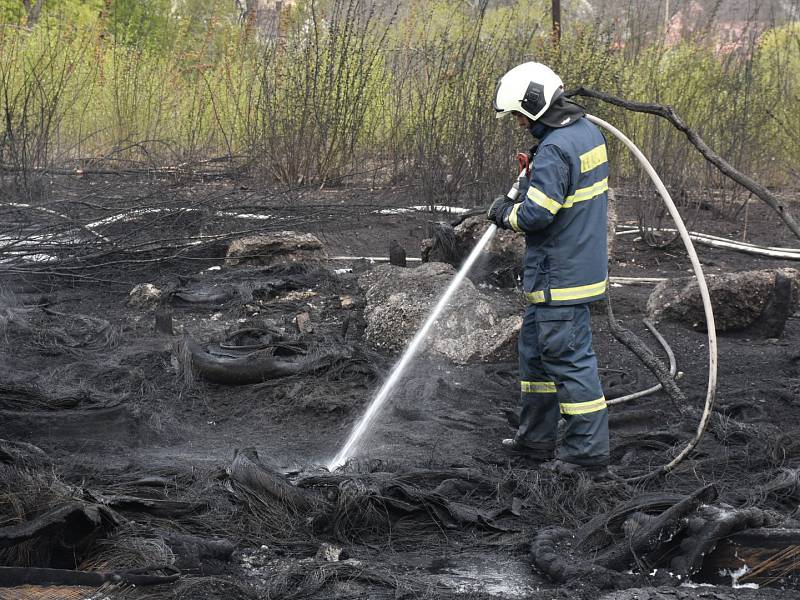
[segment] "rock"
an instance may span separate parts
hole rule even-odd
[[[157,305],[160,301],[162,293],[160,289],[149,283],[138,284],[129,292],[129,296],[127,302],[128,306],[139,308],[147,308]]]
[[[348,295],[340,296],[341,309],[350,309],[354,308],[355,304],[353,297]]]
[[[507,230],[500,230],[484,250],[485,258],[477,262],[469,276],[472,281],[480,282],[484,281],[503,287],[515,287],[522,272],[522,263],[525,246],[525,239],[523,235]],[[488,223],[484,215],[469,217],[453,228],[444,223],[437,224],[433,232],[433,237],[424,239],[421,243],[421,256],[423,262],[444,262],[458,267],[463,261],[486,230]],[[616,202],[613,190],[609,189],[608,196],[608,240],[607,244],[609,257],[613,254],[617,221]]]
[[[286,302],[296,302],[309,299],[314,297],[318,295],[316,291],[310,290],[294,290],[286,293],[276,298],[275,301]]]
[[[319,547],[315,556],[315,560],[330,562],[339,562],[342,552],[342,547],[325,542]]]
[[[254,235],[234,240],[230,243],[226,255],[226,265],[237,265],[248,262],[264,265],[271,265],[280,263],[303,262],[318,262],[326,259],[326,254],[322,244],[318,238],[311,234],[286,231]]]
[[[313,326],[311,323],[310,316],[308,312],[304,312],[296,315],[295,322],[300,333],[309,333],[313,331]]]
[[[457,272],[451,265],[439,262],[427,262],[416,268],[402,268],[383,264],[359,276],[359,284],[366,292],[365,318],[367,323],[365,334],[368,342],[378,348],[398,352],[403,350],[416,333]],[[477,290],[470,280],[465,280],[453,301],[457,308],[446,311],[434,327],[426,343],[425,352],[462,364],[478,361],[509,360],[516,356],[516,342],[522,321],[521,315],[502,317],[495,308],[497,303]]]
[[[775,337],[774,333],[782,331],[782,324],[796,307],[800,298],[800,270],[789,268],[706,275],[711,297],[717,331],[742,330],[753,327],[764,328],[764,336]],[[698,285],[694,277],[669,279],[656,287],[648,300],[647,309],[651,319],[668,319],[685,323],[700,331],[707,329]],[[789,280],[792,293],[786,294],[785,280]]]

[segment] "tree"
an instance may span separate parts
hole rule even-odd
[[[23,0],[23,4],[27,14],[27,20],[26,22],[29,27],[33,27],[38,21],[44,4],[44,0]]]

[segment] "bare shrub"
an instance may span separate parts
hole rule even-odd
[[[467,201],[483,199],[505,186],[512,176],[511,161],[515,148],[510,123],[497,123],[491,107],[492,96],[499,76],[519,59],[519,48],[530,42],[538,28],[531,22],[521,24],[513,21],[492,25],[486,23],[484,8],[474,14],[456,12],[444,27],[435,28],[424,25],[399,47],[393,62],[393,94],[391,109],[385,112],[394,116],[388,145],[392,150],[396,177],[413,180],[419,187],[423,200],[429,204],[446,203],[463,204]],[[425,23],[429,18],[419,14],[420,22]]]
[[[0,64],[0,109],[3,113],[0,128],[0,164],[14,172],[17,189],[26,200],[38,200],[41,193],[40,179],[42,175],[41,170],[61,161],[60,149],[55,143],[61,126],[80,97],[79,91],[85,80],[77,65],[86,59],[85,52],[69,32],[39,28],[31,32],[0,26],[0,45],[4,57]]]
[[[390,21],[379,20],[375,4],[361,0],[334,0],[329,10],[323,13],[318,4],[312,0],[306,10],[293,15],[283,36],[266,43],[261,55],[260,88],[257,100],[258,110],[251,125],[257,136],[253,140],[259,169],[281,182],[324,182],[346,175],[364,154],[361,142],[367,132],[367,110],[383,88],[381,78],[385,73],[381,68],[382,48],[389,30]]]

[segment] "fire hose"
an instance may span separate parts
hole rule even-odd
[[[708,288],[699,260],[686,227],[664,184],[648,160],[634,144],[618,130],[606,122],[588,114],[588,119],[608,130],[623,142],[641,163],[655,184],[673,219],[689,256],[697,280],[703,303],[708,332],[709,360],[708,385],[704,410],[695,434],[678,455],[665,465],[646,475],[630,479],[626,481],[640,481],[672,470],[696,447],[706,430],[714,404],[717,374],[717,348],[714,319]],[[483,249],[495,235],[497,228],[496,224],[491,224],[478,241],[437,303],[403,353],[362,417],[356,424],[345,444],[327,466],[332,471],[344,465],[385,404],[393,389],[424,342],[433,325],[443,311]],[[519,177],[507,194],[508,198],[515,202],[519,195]],[[520,164],[522,168],[520,176],[527,175],[528,163]]]

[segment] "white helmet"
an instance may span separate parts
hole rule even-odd
[[[561,93],[563,89],[563,81],[548,67],[538,62],[526,62],[515,67],[500,78],[495,94],[494,103],[497,119],[513,111],[520,112],[535,121],[545,113],[552,103]]]

